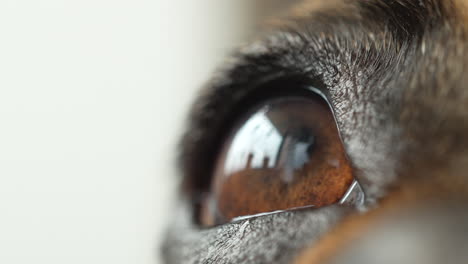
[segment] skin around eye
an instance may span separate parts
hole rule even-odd
[[[308,97],[291,96],[268,100],[259,105],[242,117],[225,140],[217,158],[213,174],[210,193],[202,204],[199,219],[202,225],[207,226],[225,223],[246,216],[304,207],[312,207],[317,208],[337,203],[344,197],[354,180],[350,163],[347,159],[332,113],[325,100],[317,96]]]

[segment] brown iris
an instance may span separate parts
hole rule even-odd
[[[244,116],[225,140],[216,162],[209,196],[202,205],[200,217],[201,223],[206,226],[228,222],[239,217],[308,206],[321,207],[339,202],[354,182],[350,164],[346,157],[337,129],[333,115],[326,102],[318,96],[309,98],[292,96],[268,101],[258,106]]]

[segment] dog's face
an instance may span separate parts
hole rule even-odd
[[[188,129],[182,141],[181,169],[185,184],[163,250],[167,263],[440,263],[468,263],[468,2],[458,0],[310,0],[295,8],[290,18],[282,21],[271,31],[238,51],[213,78],[195,104],[190,115]]]

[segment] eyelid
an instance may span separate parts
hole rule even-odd
[[[361,208],[364,204],[365,199],[365,195],[360,185],[357,180],[355,180],[339,203],[340,204],[352,206],[357,208]],[[260,213],[252,215],[239,216],[231,220],[232,223],[249,219],[263,216],[276,214],[286,212],[301,210],[313,209],[316,206],[311,205],[305,206],[290,208],[285,210],[279,210],[268,212]]]

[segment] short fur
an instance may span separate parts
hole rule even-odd
[[[380,210],[382,201],[421,189],[434,194],[431,198],[439,203],[468,200],[461,192],[468,190],[468,115],[468,55],[466,2],[453,0],[310,0],[294,9],[290,18],[283,20],[257,40],[242,48],[228,60],[203,91],[192,109],[187,132],[183,139],[180,163],[186,186],[197,186],[202,188],[208,184],[211,167],[224,132],[240,106],[267,83],[276,82],[305,83],[321,89],[327,96],[332,106],[347,153],[356,170],[356,175],[366,194],[366,203],[359,216],[363,220],[374,210]],[[170,230],[163,250],[167,263],[291,263],[304,248],[311,248],[312,255],[322,254],[314,251],[322,242],[314,243],[336,225],[346,225],[348,214],[358,210],[341,206],[333,206],[317,210],[283,213],[201,230],[194,224],[187,205],[194,197],[186,187],[180,202],[182,208]],[[330,259],[351,246],[342,244],[343,248],[327,249],[328,253],[320,261]],[[428,195],[415,195],[422,204],[428,201]],[[312,263],[314,257],[304,257],[301,263]],[[338,256],[333,263],[344,263]],[[425,188],[415,188],[422,182]],[[439,187],[447,191],[440,194]],[[296,88],[293,84],[286,89]]]

